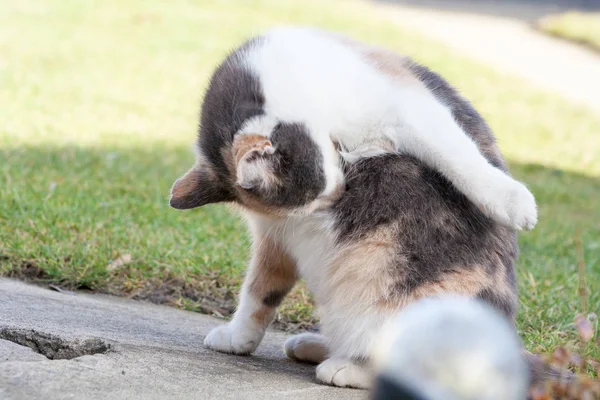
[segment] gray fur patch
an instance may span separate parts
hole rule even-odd
[[[514,275],[514,263],[518,254],[516,233],[501,226],[487,217],[448,181],[442,175],[410,155],[391,155],[362,160],[346,169],[345,175],[347,183],[344,194],[335,206],[333,212],[340,243],[349,243],[358,240],[381,226],[388,226],[395,231],[397,251],[396,264],[389,267],[395,269],[397,278],[396,292],[409,293],[422,285],[440,282],[444,275],[458,269],[470,270],[482,266],[489,277],[503,276],[509,294],[491,289],[481,292],[480,296],[512,319],[516,311],[516,285]],[[504,170],[505,164],[498,150],[492,133],[483,119],[442,77],[413,62],[410,66],[437,97],[451,108],[455,118],[492,164]],[[507,272],[497,273],[499,269]]]

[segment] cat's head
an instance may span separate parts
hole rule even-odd
[[[306,214],[329,205],[337,199],[343,185],[343,175],[339,160],[339,154],[327,134],[312,135],[308,127],[301,123],[287,123],[267,115],[263,88],[257,75],[249,69],[246,59],[255,47],[260,45],[263,39],[255,38],[242,45],[228,56],[214,72],[203,101],[198,139],[196,144],[197,162],[185,175],[175,182],[171,192],[170,206],[179,209],[188,209],[219,202],[233,202],[260,213],[275,216],[286,216],[292,214]]]
[[[215,131],[201,129],[197,147],[197,162],[185,175],[176,181],[171,190],[170,205],[177,209],[190,209],[213,203],[224,202],[237,203],[253,211],[271,216],[283,217],[291,215],[306,215],[329,206],[340,196],[344,177],[338,166],[337,153],[332,143],[316,144],[303,124],[282,123],[261,114],[247,119],[240,130],[231,135],[223,135]]]

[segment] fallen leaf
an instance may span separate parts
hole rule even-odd
[[[567,365],[570,359],[570,353],[563,347],[557,347],[553,352],[551,357],[553,362],[558,364],[561,365]]]
[[[593,392],[589,391],[585,391],[581,396],[581,400],[593,400],[597,398]]]
[[[48,189],[48,193],[46,197],[45,198],[46,201],[50,199],[54,193],[57,187],[57,183],[55,182],[51,182],[49,185]]]
[[[546,389],[542,386],[536,386],[530,390],[529,397],[533,400],[550,400],[550,397]]]
[[[118,268],[122,267],[132,261],[132,256],[129,254],[125,254],[110,262],[107,266],[107,270],[109,271],[113,271]]]
[[[571,353],[570,356],[569,364],[578,368],[583,368],[584,364],[584,360],[582,357],[575,353]]]
[[[76,295],[76,293],[75,292],[64,289],[56,285],[52,284],[48,285],[49,289],[56,291],[63,294],[72,295]]]

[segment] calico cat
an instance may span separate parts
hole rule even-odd
[[[392,53],[373,48],[333,34],[313,29],[288,27],[275,29],[245,44],[229,58],[229,68],[243,69],[249,79],[238,78],[221,83],[221,90],[230,91],[244,125],[235,130],[238,135],[260,135],[269,139],[279,123],[298,123],[320,149],[325,181],[322,196],[329,196],[344,182],[340,165],[340,156],[348,163],[359,159],[397,151],[414,156],[440,173],[489,217],[513,229],[533,228],[537,220],[537,211],[534,197],[527,189],[485,158],[451,113],[450,106],[434,96],[419,76],[419,67]],[[241,168],[237,183],[245,189],[266,184],[259,170]],[[261,98],[244,98],[258,92]]]
[[[518,254],[515,229],[535,223],[535,203],[526,188],[509,176],[493,135],[482,116],[439,75],[403,56],[309,29],[293,28],[277,30],[249,41],[229,55],[215,71],[204,99],[197,145],[197,163],[172,186],[170,205],[178,209],[187,209],[224,201],[239,205],[246,217],[253,237],[253,254],[241,292],[239,306],[231,322],[208,333],[205,346],[225,353],[250,354],[258,347],[277,307],[299,278],[303,278],[314,297],[321,323],[321,334],[307,333],[291,337],[284,346],[288,357],[317,364],[317,379],[336,386],[369,387],[372,380],[368,359],[377,334],[407,305],[421,298],[449,293],[485,300],[513,322],[517,303],[514,263]]]

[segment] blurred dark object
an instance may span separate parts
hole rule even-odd
[[[422,8],[431,8],[444,11],[452,11],[508,17],[532,21],[546,15],[560,13],[568,11],[600,11],[600,0],[374,0],[378,2],[404,5]]]
[[[400,384],[391,378],[385,375],[377,375],[372,398],[374,400],[428,400],[405,386]]]

